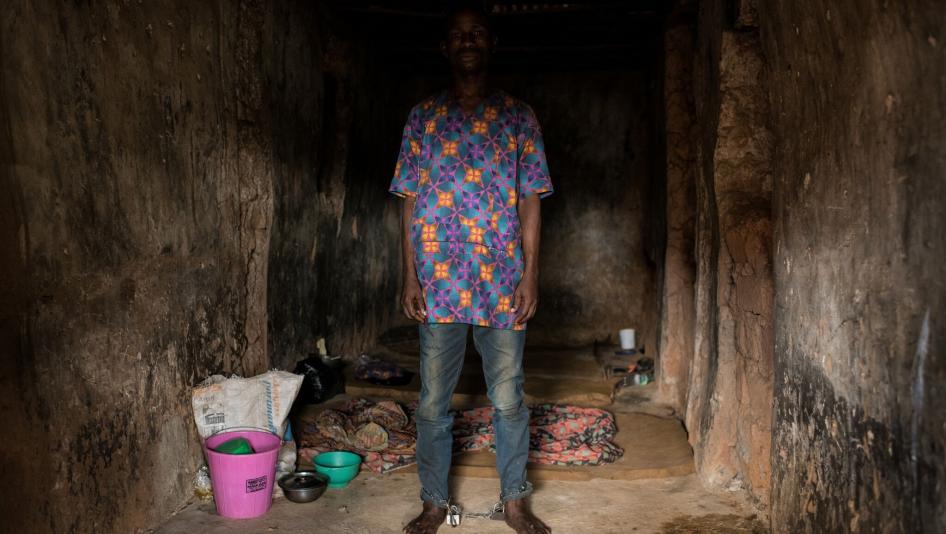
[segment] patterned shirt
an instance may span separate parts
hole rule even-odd
[[[416,197],[412,218],[411,237],[415,253],[414,261],[428,311],[427,323],[461,323],[505,329],[524,329],[524,325],[514,325],[513,295],[524,270],[517,205],[519,200],[535,193],[543,197],[552,193],[540,127],[531,107],[501,91],[492,92],[472,113],[465,112],[449,90],[416,105],[409,114],[390,191],[394,195]]]

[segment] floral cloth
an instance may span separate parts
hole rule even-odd
[[[518,201],[533,194],[543,197],[552,193],[540,127],[531,107],[501,91],[492,92],[472,113],[466,113],[448,90],[413,107],[405,126],[399,156],[389,191],[395,195],[416,197],[411,232],[418,278],[424,293],[430,323],[462,323],[506,329],[522,329],[525,325],[514,325],[515,314],[511,312],[513,294],[522,276],[523,264],[520,227],[517,209]]]
[[[623,450],[612,442],[617,430],[613,415],[603,409],[551,404],[537,404],[530,407],[530,437],[529,462],[550,465],[599,465],[613,462],[623,456]],[[492,426],[493,407],[482,407],[461,412],[454,425],[455,449],[464,450],[476,450],[488,448],[495,453],[495,437]]]
[[[299,440],[299,456],[309,463],[318,453],[336,450],[346,450],[358,453],[363,457],[365,468],[377,473],[383,473],[415,463],[416,426],[414,418],[416,403],[404,406],[392,401],[372,402],[365,399],[355,399],[338,409],[325,410],[313,418],[303,420],[297,435]],[[623,456],[623,450],[612,442],[617,431],[613,415],[602,409],[552,404],[539,404],[531,406],[529,462],[550,465],[599,465],[611,463]],[[495,452],[495,437],[492,425],[493,407],[482,407],[454,413],[454,452],[488,449]]]

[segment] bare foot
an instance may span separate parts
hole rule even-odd
[[[535,516],[529,509],[526,504],[525,499],[517,499],[504,502],[504,510],[505,522],[518,534],[551,534],[551,529]]]
[[[424,501],[423,506],[423,511],[406,526],[402,529],[405,534],[432,534],[436,532],[444,521],[446,517],[446,509],[438,507],[431,503]]]

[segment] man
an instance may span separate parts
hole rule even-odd
[[[402,198],[403,312],[420,323],[420,371],[422,386],[417,413],[417,455],[423,511],[403,529],[410,534],[434,533],[444,521],[449,497],[447,484],[452,452],[450,401],[462,367],[468,329],[472,328],[475,345],[482,357],[488,395],[494,407],[497,470],[500,476],[500,495],[507,524],[520,534],[546,534],[551,530],[527,509],[525,498],[533,491],[525,476],[529,442],[529,412],[523,401],[522,361],[526,324],[536,311],[540,217],[539,198],[552,193],[539,125],[530,107],[487,84],[487,66],[495,44],[485,12],[467,6],[450,12],[441,49],[452,68],[453,88],[414,106],[405,127],[400,153],[390,191]]]

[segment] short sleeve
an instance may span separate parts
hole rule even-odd
[[[520,198],[524,198],[536,194],[543,198],[553,193],[553,187],[550,179],[541,129],[537,119],[531,107],[523,104],[519,119],[517,175],[517,184]]]
[[[420,106],[413,108],[409,115],[403,131],[400,149],[394,171],[394,175],[389,188],[389,192],[400,197],[411,197],[416,196],[419,178],[419,171],[421,148],[423,137],[423,131],[421,127]]]

